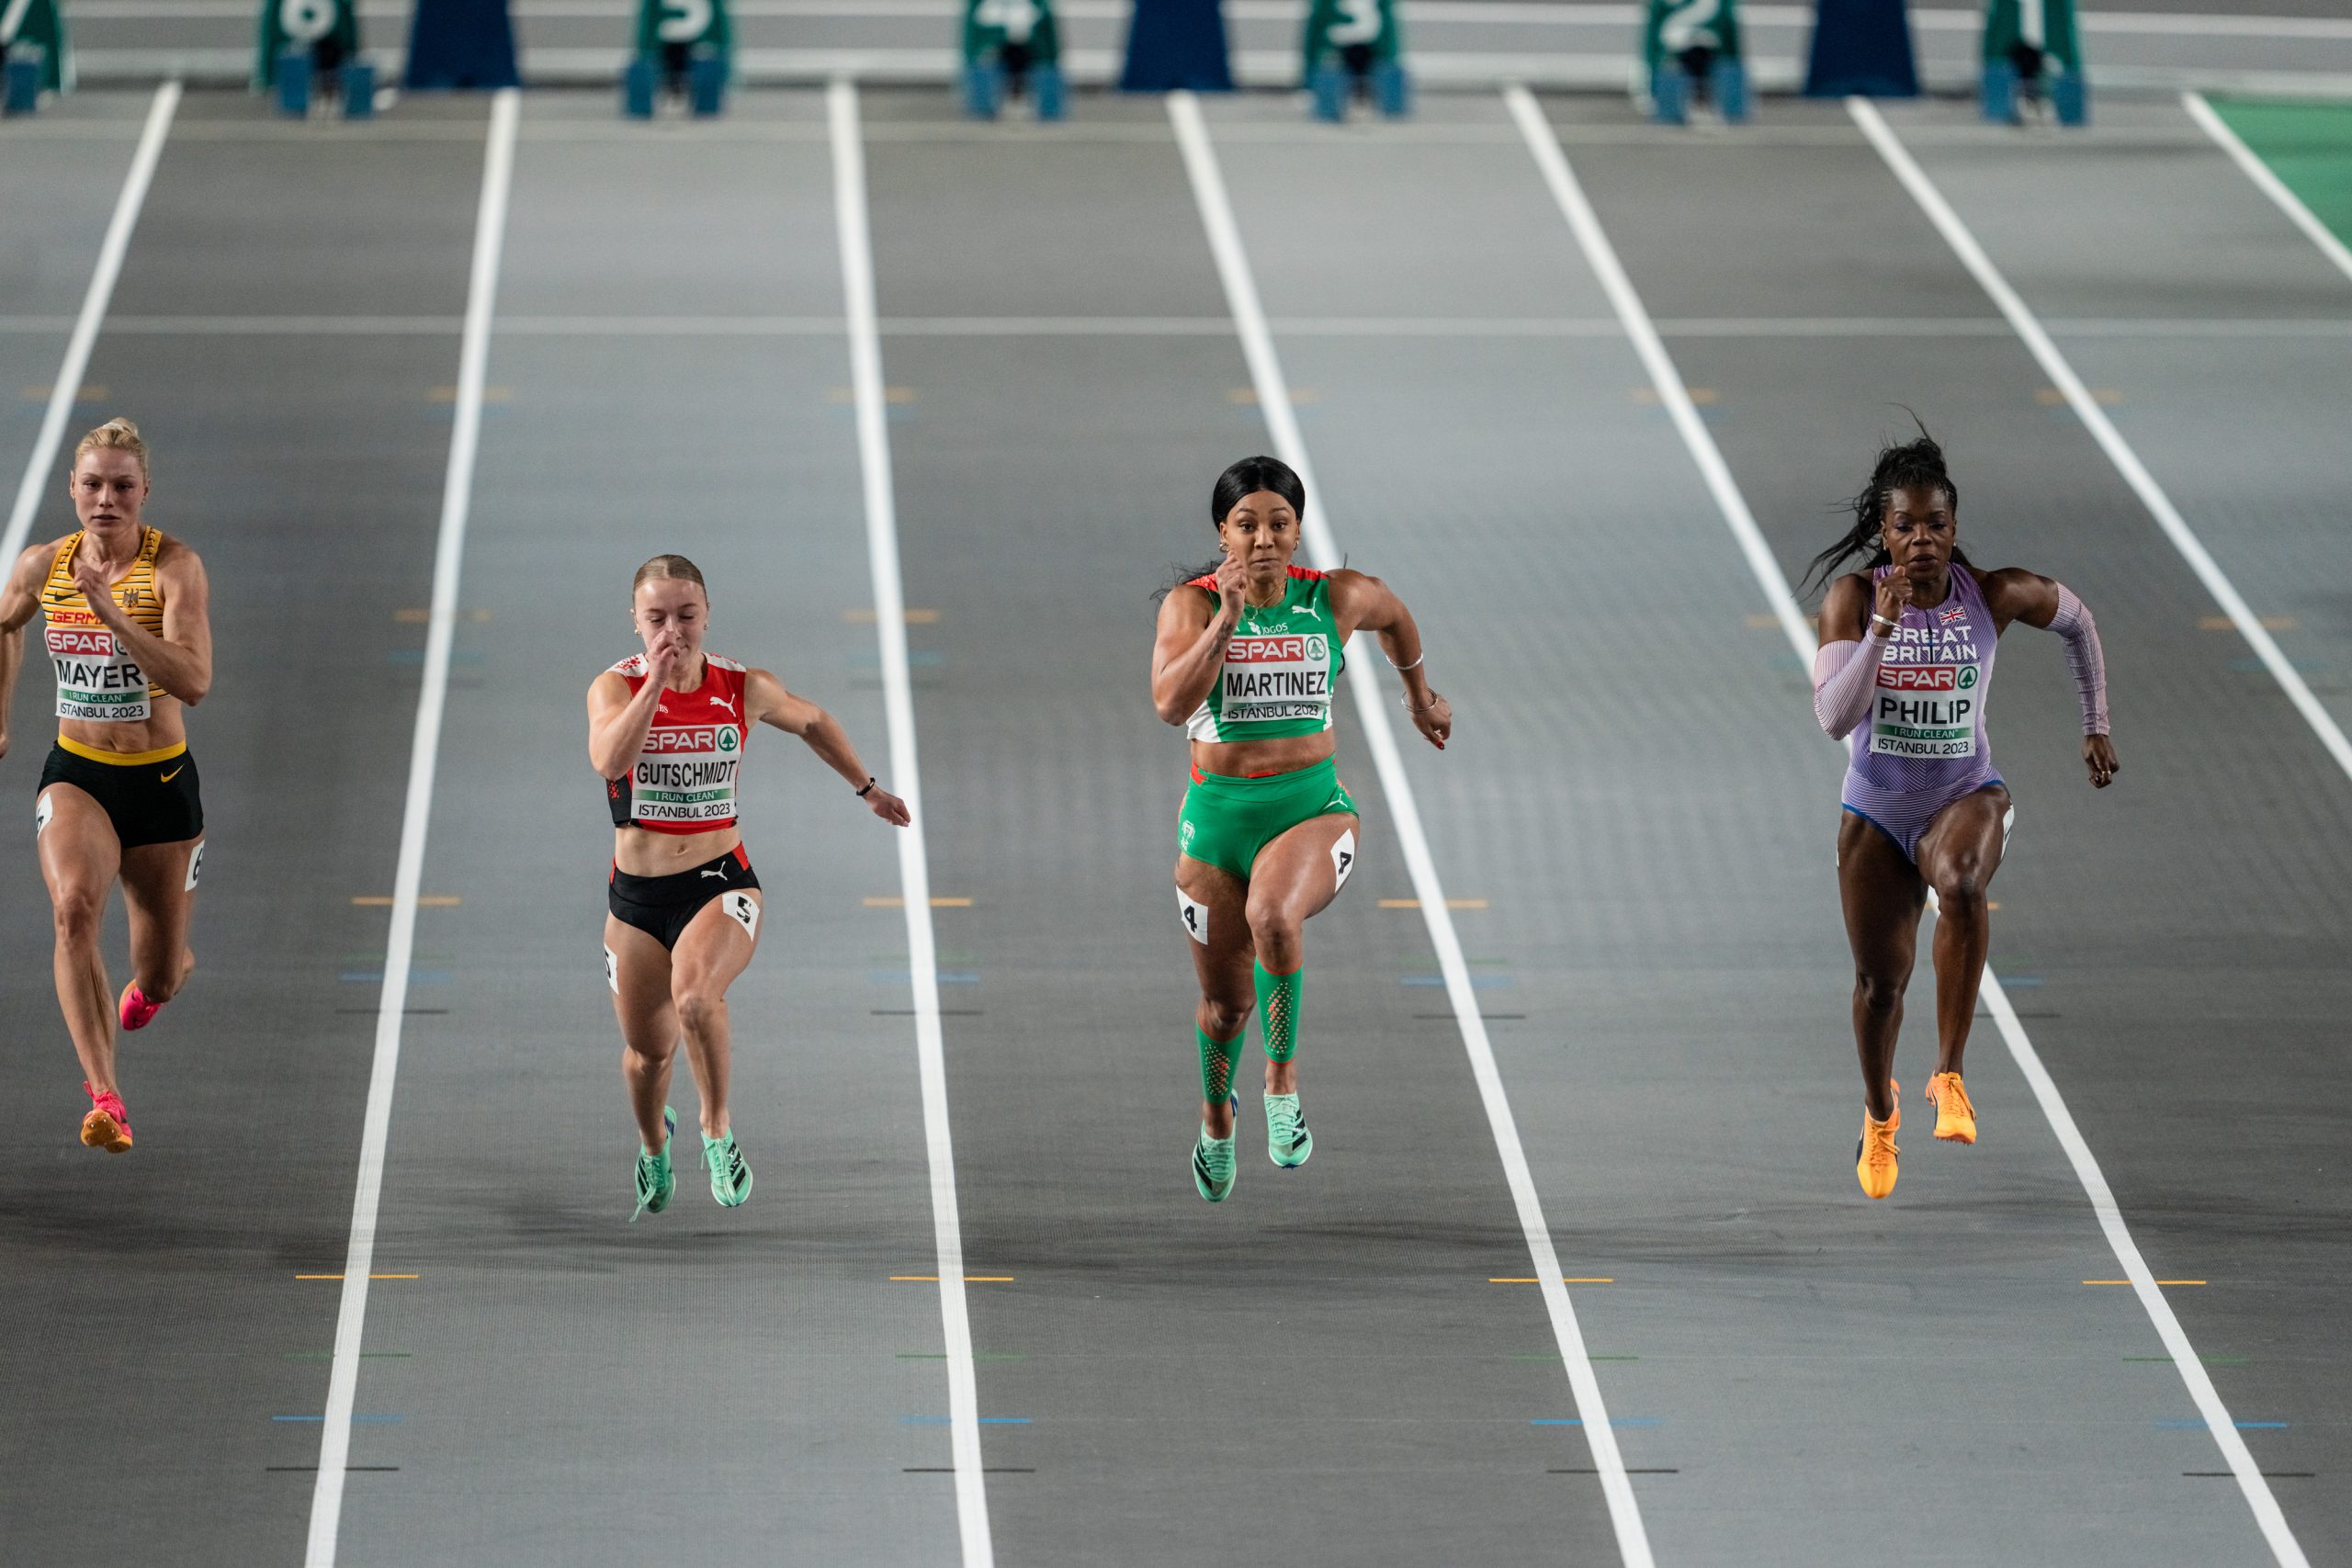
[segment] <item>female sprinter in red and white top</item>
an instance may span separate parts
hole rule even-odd
[[[665,1102],[676,1044],[683,1036],[700,1094],[704,1158],[717,1201],[731,1208],[746,1201],[753,1178],[731,1134],[728,1100],[730,1046],[726,992],[755,952],[763,899],[738,829],[737,779],[750,726],[763,722],[802,739],[881,820],[900,827],[911,821],[904,802],[875,784],[836,719],[817,705],[786,691],[775,675],[703,651],[710,607],[701,571],[683,556],[664,554],[647,561],[635,575],[632,618],[645,649],[598,675],[588,693],[590,761],[605,784],[616,834],[605,935],[606,967],[624,1043],[624,1074],[642,1143],[636,1173],[637,1214],[663,1210],[674,1188],[669,1145],[676,1115]]]

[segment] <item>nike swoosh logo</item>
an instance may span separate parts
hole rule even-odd
[[[176,776],[179,772],[184,771],[185,763],[182,767],[163,774],[160,782],[167,783]]]

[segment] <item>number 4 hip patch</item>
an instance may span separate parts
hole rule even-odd
[[[733,891],[721,896],[720,904],[726,914],[739,923],[752,941],[756,942],[756,933],[761,915],[761,906],[748,892]]]
[[[1179,888],[1180,915],[1188,935],[1198,943],[1204,946],[1208,945],[1208,908],[1205,904],[1193,899]]]

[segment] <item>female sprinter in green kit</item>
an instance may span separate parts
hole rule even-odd
[[[1224,558],[1168,592],[1159,615],[1152,669],[1153,705],[1163,721],[1187,729],[1193,777],[1181,811],[1175,880],[1202,994],[1195,1022],[1204,1100],[1192,1162],[1196,1189],[1209,1202],[1222,1201],[1235,1182],[1235,1098],[1230,1081],[1240,1036],[1255,1004],[1267,1055],[1265,1107],[1271,1159],[1285,1169],[1305,1164],[1314,1145],[1299,1107],[1295,1053],[1303,977],[1302,925],[1332,901],[1357,857],[1358,809],[1337,776],[1331,712],[1347,638],[1356,629],[1373,630],[1406,684],[1404,703],[1420,734],[1442,750],[1452,728],[1449,704],[1427,686],[1419,631],[1407,607],[1379,579],[1348,570],[1325,573],[1294,566],[1306,500],[1300,478],[1279,459],[1259,456],[1233,465],[1217,480],[1210,505]]]

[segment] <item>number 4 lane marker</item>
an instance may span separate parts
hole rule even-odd
[[[1634,1492],[1581,1333],[1484,1023],[1470,976],[1425,834],[1372,660],[1351,661],[1348,675],[1408,866],[1498,1149],[1601,1485],[1625,1568],[1651,1568],[1654,1560]],[[1277,455],[1296,470],[1309,496],[1302,528],[1312,556],[1326,568],[1338,567],[1342,556],[1317,499],[1319,493],[1219,167],[1196,97],[1182,90],[1169,96],[1168,109]]]

